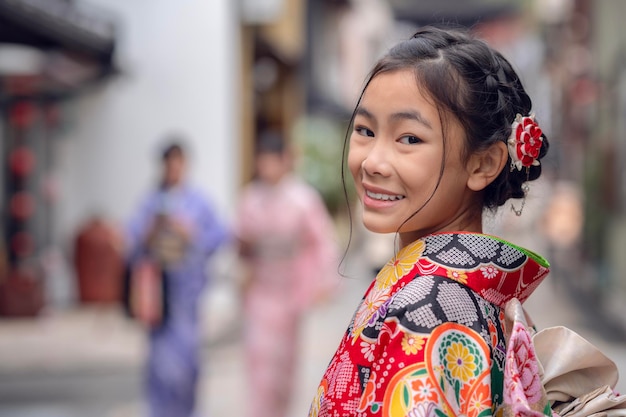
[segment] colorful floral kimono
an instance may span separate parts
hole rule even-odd
[[[509,300],[517,299],[523,302],[548,274],[548,263],[540,256],[492,236],[470,233],[442,233],[428,236],[405,247],[386,264],[371,284],[322,380],[310,410],[309,417],[384,416],[463,416],[474,417],[504,414],[505,361],[507,353],[517,357],[516,362],[523,368],[512,370],[507,381],[508,389],[521,388],[520,396],[510,396],[517,400],[527,394],[520,380],[520,371],[524,379],[528,357],[535,364],[532,351],[523,351],[523,340],[516,344],[517,352],[507,352],[507,341],[511,329],[505,329],[504,307]],[[533,410],[528,415],[552,415],[544,401],[536,414]]]
[[[163,324],[149,331],[149,352],[146,373],[146,390],[150,417],[188,417],[192,415],[195,404],[197,383],[199,375],[199,357],[200,339],[198,309],[200,297],[207,281],[207,262],[209,257],[227,238],[226,228],[219,220],[211,203],[200,191],[187,186],[182,186],[169,190],[158,189],[149,195],[130,222],[128,229],[128,240],[131,261],[150,254],[143,242],[155,218],[165,212],[188,226],[193,235],[181,261],[165,267],[165,278],[167,282],[167,317]]]

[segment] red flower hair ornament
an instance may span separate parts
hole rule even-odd
[[[542,131],[535,120],[535,116],[532,113],[528,116],[524,117],[518,113],[512,124],[512,132],[507,142],[509,154],[511,158],[511,170],[516,169],[520,171],[525,167],[527,170],[532,166],[536,166],[540,165],[538,159],[541,147],[543,142]]]

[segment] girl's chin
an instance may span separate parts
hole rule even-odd
[[[369,231],[375,233],[385,234],[392,233],[396,233],[397,231],[397,226],[395,227],[391,227],[375,223],[376,222],[369,222],[364,220],[363,223],[364,227]]]

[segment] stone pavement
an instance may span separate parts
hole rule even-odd
[[[110,308],[82,307],[72,310],[49,313],[36,319],[0,320],[0,383],[23,374],[41,374],[52,375],[67,371],[96,373],[117,368],[140,373],[145,350],[143,333],[138,326],[124,318],[118,310]],[[206,329],[205,370],[200,386],[199,416],[246,416],[245,389],[247,389],[242,349],[238,331],[237,302],[232,288],[222,281],[210,292],[205,313]],[[301,351],[299,372],[291,416],[305,416],[319,380],[339,341],[367,285],[367,279],[345,277],[340,292],[331,300],[313,310],[304,323],[301,335]],[[564,325],[573,329],[598,346],[618,364],[625,377],[618,386],[619,391],[626,392],[626,341],[613,338],[598,331],[591,318],[586,316],[567,298],[566,293],[547,280],[527,302],[526,307],[539,328],[555,325]],[[112,404],[99,415],[107,417],[142,417],[142,400],[138,397]],[[30,408],[26,403],[19,407],[14,406],[9,414],[0,403],[0,416],[30,417],[51,416],[49,407]],[[70,416],[60,412],[54,416]]]
[[[143,335],[135,324],[125,319],[118,310],[108,307],[80,307],[66,311],[50,312],[34,319],[3,319],[0,323],[0,375],[41,372],[52,373],[57,371],[88,370],[95,370],[112,366],[128,367],[135,366],[143,357]]]

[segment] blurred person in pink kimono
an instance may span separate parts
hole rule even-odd
[[[249,378],[250,417],[283,417],[288,412],[293,391],[297,358],[299,325],[305,312],[316,302],[324,298],[338,282],[338,253],[332,220],[318,192],[312,187],[292,174],[293,158],[282,137],[276,133],[266,133],[260,137],[255,158],[256,177],[242,192],[238,208],[235,232],[239,242],[239,253],[246,270],[242,291],[245,323],[244,340]]]

